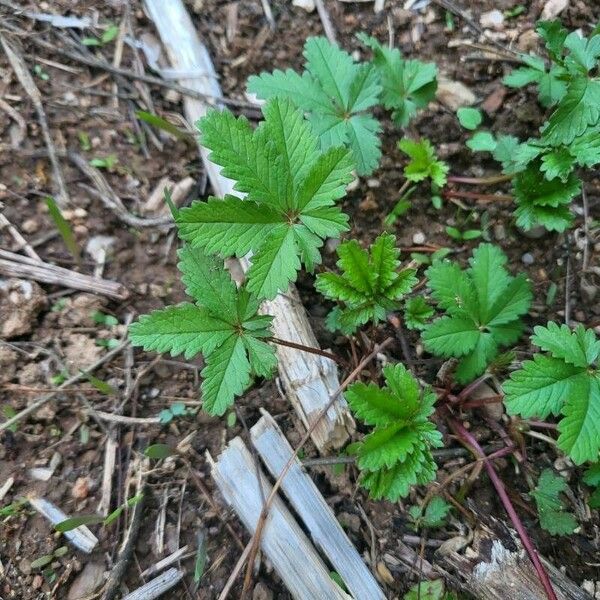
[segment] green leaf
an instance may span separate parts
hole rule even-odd
[[[483,119],[481,112],[479,109],[468,107],[462,107],[457,110],[457,116],[460,123],[465,129],[474,130],[482,123]]]
[[[50,215],[62,238],[65,245],[77,263],[79,263],[81,259],[80,250],[70,225],[64,218],[58,206],[52,197],[46,197],[46,204]]]
[[[586,374],[584,370],[557,359],[540,354],[534,354],[533,360],[525,361],[522,365],[521,369],[512,373],[509,381],[504,383],[505,403],[509,414],[518,414],[525,418],[538,417],[544,418],[551,414],[558,415],[562,408],[566,398],[576,393],[586,379]]]
[[[566,182],[575,165],[575,157],[572,156],[567,148],[558,148],[542,156],[540,169],[545,175],[546,179],[551,180],[559,178],[564,182]]]
[[[382,102],[387,109],[393,110],[393,118],[399,126],[405,127],[418,109],[426,107],[428,103],[434,99],[437,86],[437,69],[434,63],[423,63],[417,60],[404,60],[398,48],[391,49],[382,45],[374,38],[362,33],[357,36],[361,42],[373,50],[373,63],[380,75],[382,86]]]
[[[443,579],[438,579],[431,581],[423,581],[414,586],[404,595],[403,600],[445,600],[445,591]]]
[[[422,337],[426,349],[433,354],[447,358],[454,357],[460,359],[456,371],[456,380],[461,383],[467,383],[482,373],[497,355],[500,347],[512,344],[518,339],[523,329],[519,318],[528,311],[532,299],[531,286],[524,274],[513,278],[506,269],[507,258],[499,248],[483,242],[474,251],[469,261],[470,267],[464,272],[456,263],[437,261],[426,271],[433,299],[446,314],[425,325]]]
[[[542,139],[554,146],[562,144],[569,144],[578,136],[582,135],[589,126],[596,125],[600,119],[600,81],[582,77],[578,77],[571,80],[566,93],[542,130]]]
[[[93,525],[101,523],[105,520],[103,517],[96,515],[82,515],[80,516],[72,517],[64,520],[54,525],[55,530],[62,533],[70,531],[84,525]]]
[[[206,354],[211,352],[226,341],[233,333],[233,329],[230,324],[213,316],[206,308],[184,303],[179,305],[168,307],[140,317],[139,321],[132,323],[129,328],[129,335],[134,345],[141,346],[147,351],[168,352],[173,356],[183,353],[186,358],[190,358],[201,352]]]
[[[54,559],[54,554],[47,554],[49,555],[44,555],[32,561],[30,565],[31,569],[39,569],[44,567],[51,563]]]
[[[278,292],[287,290],[303,263],[310,272],[321,260],[319,250],[325,238],[338,236],[348,229],[348,218],[333,204],[344,195],[346,186],[352,179],[353,162],[350,153],[340,146],[319,151],[319,141],[300,111],[288,100],[276,98],[263,107],[265,120],[253,131],[245,117],[236,118],[227,111],[211,111],[199,124],[204,145],[211,150],[210,159],[224,167],[223,173],[236,181],[235,188],[248,196],[242,201],[230,195],[221,201],[213,198],[179,210],[176,219],[180,236],[195,248],[202,249],[205,253],[240,257],[252,252],[252,267],[248,273],[248,289],[255,292],[260,299],[274,297]]]
[[[405,138],[398,143],[399,149],[408,155],[411,159],[404,169],[404,175],[408,180],[417,182],[425,179],[430,178],[433,183],[439,187],[443,187],[446,182],[446,178],[449,167],[446,163],[438,160],[434,149],[429,140],[423,139],[420,141],[415,141]]]
[[[405,304],[404,319],[407,328],[412,329],[423,329],[426,325],[427,321],[433,316],[434,310],[420,295],[407,300]]]
[[[541,21],[537,23],[536,30],[545,43],[545,45],[551,56],[555,61],[559,59],[563,51],[564,43],[568,33],[559,20],[552,20],[550,21]]]
[[[571,393],[565,400],[562,410],[564,416],[557,427],[560,432],[558,440],[559,447],[565,451],[572,459],[578,465],[588,461],[598,461],[600,454],[600,376],[596,374],[580,378],[573,386]]]
[[[215,314],[221,314],[226,321],[230,323],[234,321],[237,313],[237,288],[228,273],[223,267],[223,261],[214,257],[208,256],[199,249],[186,244],[178,252],[179,262],[178,267],[182,275],[182,280],[186,287],[186,293],[211,312]]]
[[[492,152],[496,149],[497,142],[495,138],[492,133],[485,131],[479,131],[474,134],[468,141],[467,139],[466,145],[472,150],[476,152],[487,151]]]
[[[233,402],[234,397],[240,395],[249,386],[251,367],[245,351],[243,340],[239,337],[231,336],[218,348],[206,357],[206,365],[201,374],[204,379],[201,386],[203,407],[209,414],[222,416]]]
[[[307,39],[304,50],[306,69],[301,75],[291,70],[283,71],[277,70],[270,74],[266,73],[248,78],[248,90],[263,99],[284,98],[291,101],[307,114],[314,132],[318,136],[321,150],[326,150],[333,146],[344,145],[351,150],[353,163],[359,174],[369,174],[376,168],[381,155],[379,137],[380,125],[368,112],[377,102],[380,89],[378,73],[374,67],[366,63],[356,63],[350,55],[321,37],[312,37]],[[302,166],[308,162],[301,159],[301,152],[297,152],[298,162],[294,162],[293,157],[290,166]],[[293,135],[293,130],[286,125],[286,131]]]
[[[175,125],[163,118],[153,113],[141,110],[137,110],[135,113],[137,118],[171,135],[177,139],[184,140],[189,140],[191,136],[187,132],[182,130]]]
[[[408,494],[411,486],[418,483],[426,483],[434,477],[436,468],[431,453],[431,448],[442,445],[441,435],[428,419],[432,412],[436,397],[429,389],[422,391],[417,380],[403,365],[397,364],[384,367],[386,387],[380,388],[374,384],[355,383],[347,389],[347,397],[351,408],[356,417],[371,425],[375,425],[375,429],[360,442],[352,446],[352,451],[358,455],[357,463],[362,472],[361,483],[369,490],[373,498],[385,497],[392,501]]]
[[[554,474],[551,469],[545,469],[540,475],[537,486],[529,495],[535,500],[537,506],[541,527],[553,535],[571,535],[578,525],[576,519],[572,514],[565,511],[563,503],[559,495],[566,490],[568,486],[563,478]]]
[[[159,443],[148,446],[144,451],[144,455],[149,458],[159,460],[164,459],[177,453],[176,451],[168,445]]]
[[[549,352],[554,358],[563,360],[567,363],[583,368],[592,365],[600,355],[600,342],[591,329],[585,329],[582,325],[578,325],[574,331],[564,324],[560,326],[553,322],[548,322],[547,326],[536,326],[531,341],[543,350]]]

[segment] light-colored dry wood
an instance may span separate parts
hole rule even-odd
[[[182,580],[185,572],[173,567],[150,581],[144,585],[123,597],[122,600],[153,600],[160,597],[166,592],[177,584]]]
[[[62,534],[76,547],[80,550],[90,554],[99,541],[86,525],[81,525]],[[69,518],[62,510],[49,501],[44,498],[33,496],[29,496],[28,500],[30,504],[34,509],[48,520],[52,525],[56,525],[61,522]]]
[[[463,588],[481,600],[546,600],[547,596],[541,585],[530,560],[523,549],[518,538],[501,523],[488,517],[491,526],[482,522],[475,532],[472,544],[466,551],[453,552],[437,557],[435,563],[441,566],[460,582]],[[542,559],[559,600],[592,600],[591,596],[569,579],[558,569],[548,562]]]
[[[188,551],[188,545],[183,546],[168,556],[164,558],[152,565],[147,569],[140,574],[140,577],[144,579],[161,571],[175,562],[179,561]]]
[[[172,65],[176,70],[186,73],[195,72],[199,75],[192,79],[180,79],[180,84],[212,97],[223,97],[213,64],[205,47],[200,40],[182,1],[145,0],[145,5],[151,18],[155,23]],[[279,347],[278,352],[280,377],[290,401],[307,427],[319,412],[327,405],[330,395],[339,385],[336,367],[333,362],[318,356],[287,348]],[[316,347],[317,343],[305,312],[293,288],[287,294],[279,296],[265,305],[264,310],[275,317],[273,327],[274,336],[281,339],[294,341],[303,345]],[[312,439],[321,452],[332,447],[339,447],[347,441],[349,430],[353,429],[354,423],[344,399],[340,397],[314,430]],[[222,197],[226,194],[241,195],[233,190],[233,181],[222,176],[220,168],[209,160],[207,150],[199,145],[200,153],[215,196]],[[191,97],[184,97],[184,110],[188,123],[196,123],[210,107],[208,103]],[[249,263],[245,259],[241,264],[246,270]]]
[[[282,488],[291,505],[304,523],[316,545],[328,559],[345,583],[347,588],[354,597],[361,600],[384,600],[385,596],[373,576],[352,544],[323,497],[310,477],[304,471],[300,462],[297,458],[293,465],[283,479]],[[269,414],[263,411],[263,416],[250,431],[252,441],[271,474],[277,479],[293,453],[293,449],[283,435],[275,421]]]
[[[48,263],[38,261],[22,255],[0,249],[0,275],[11,277],[31,279],[42,282],[102,295],[122,300],[129,296],[127,289],[120,283],[83,274]]]
[[[330,600],[349,600],[349,596],[331,579],[327,568],[306,536],[280,498],[276,497],[272,505],[261,539],[261,547],[294,598],[301,600],[325,599]],[[253,534],[263,506],[263,498],[269,496],[271,486],[262,472],[260,472],[260,483],[253,458],[241,439],[238,437],[232,440],[215,463],[209,455],[213,477],[225,499],[233,508],[248,530]]]
[[[115,470],[116,459],[116,455],[118,447],[118,443],[114,431],[110,430],[106,439],[104,459],[101,499],[98,506],[98,513],[105,517],[109,515],[112,493],[112,481]]]

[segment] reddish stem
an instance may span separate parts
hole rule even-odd
[[[543,421],[529,420],[527,420],[523,422],[528,425],[528,426],[537,428],[553,430],[557,430],[557,425],[552,423],[548,423]]]
[[[541,583],[546,593],[548,600],[558,600],[548,575],[542,564],[540,559],[512,503],[500,478],[485,453],[473,435],[456,419],[449,418],[448,423],[460,440],[472,451],[474,455],[483,460],[487,472],[509,517],[511,520],[532,562]]]

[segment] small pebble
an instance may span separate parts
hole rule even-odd
[[[370,188],[379,188],[381,184],[379,179],[373,178],[369,178],[367,181],[367,186]]]
[[[31,234],[37,232],[39,228],[39,224],[36,220],[32,219],[28,219],[23,222],[23,223],[21,227],[24,233]]]
[[[522,261],[524,265],[528,266],[533,264],[534,263],[534,259],[533,255],[529,253],[525,253],[521,258]]]
[[[505,228],[503,224],[495,224],[493,230],[494,236],[497,241],[501,241],[505,239],[506,237],[506,232]]]
[[[414,234],[412,238],[413,244],[417,245],[421,245],[425,243],[426,239],[426,237],[424,233],[419,231]]]
[[[487,29],[502,29],[504,21],[504,15],[499,9],[495,9],[488,12],[482,14],[480,18],[480,22],[483,27]]]

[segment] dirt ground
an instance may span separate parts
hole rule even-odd
[[[3,0],[0,4],[0,33],[17,47],[39,91],[71,202],[64,214],[82,254],[79,262],[67,248],[46,208],[45,197],[55,189],[36,107],[19,82],[4,52],[0,57],[0,200],[4,217],[20,231],[43,261],[91,275],[97,273],[124,286],[129,296],[123,300],[73,290],[61,285],[0,279],[0,419],[8,418],[95,362],[124,340],[127,322],[142,313],[184,300],[183,288],[176,274],[177,239],[171,226],[135,227],[118,218],[103,202],[85,173],[60,152],[66,150],[95,163],[128,212],[151,219],[165,213],[146,202],[156,189],[191,178],[182,204],[211,193],[194,141],[178,140],[136,119],[135,110],[143,109],[184,126],[180,93],[109,73],[67,56],[69,50],[154,75],[142,52],[116,40],[94,46],[82,45],[82,38],[101,36],[109,24],[121,25],[126,38],[157,48],[157,33],[138,0],[18,2],[25,11],[90,18],[98,26],[86,29],[59,28],[23,13]],[[21,499],[37,493],[71,516],[96,513],[102,500],[107,440],[117,449],[109,500],[112,511],[135,494],[138,472],[145,471],[145,506],[131,564],[121,582],[123,594],[144,584],[146,569],[183,546],[184,580],[167,597],[217,599],[249,538],[241,523],[226,509],[211,480],[205,452],[217,457],[228,441],[256,422],[262,406],[275,416],[292,445],[300,440],[304,428],[274,382],[263,382],[248,392],[226,419],[211,418],[199,412],[198,381],[201,359],[185,362],[125,348],[94,372],[110,389],[84,378],[60,391],[39,410],[0,435],[0,599],[98,598],[104,575],[114,564],[133,509],[128,509],[109,526],[89,525],[100,541],[90,556],[75,550]],[[446,79],[464,84],[484,109],[486,128],[525,139],[545,120],[533,90],[507,90],[500,80],[515,65],[489,50],[496,48],[458,16],[440,7],[443,2],[417,2],[418,11],[391,0],[376,14],[372,2],[324,1],[342,47],[368,57],[354,35],[363,30],[385,42],[393,31],[395,43],[407,57],[435,62]],[[444,232],[447,225],[482,229],[484,239],[498,243],[509,256],[511,269],[526,272],[534,284],[535,298],[528,325],[563,318],[568,308],[572,323],[599,328],[598,275],[581,276],[583,217],[578,205],[575,225],[568,235],[546,234],[534,239],[516,230],[507,203],[446,202],[440,211],[433,208],[425,185],[411,197],[412,207],[392,227],[406,256],[422,248],[450,247],[461,262],[478,242],[457,243]],[[576,582],[600,593],[600,517],[583,510],[581,472],[545,442],[527,437],[528,461],[518,477],[512,460],[497,465],[540,552]],[[225,97],[246,101],[244,90],[248,75],[276,68],[300,68],[305,37],[324,33],[320,17],[285,0],[270,1],[276,27],[269,28],[260,0],[195,0],[185,3],[213,59]],[[311,475],[390,598],[398,598],[420,579],[416,569],[398,559],[397,539],[421,548],[404,509],[422,499],[426,490],[415,490],[405,503],[374,502],[356,485],[357,473],[352,466],[341,470],[329,466],[312,468]],[[383,158],[379,169],[346,197],[343,208],[351,215],[352,235],[366,244],[381,231],[382,221],[397,202],[405,159],[395,145],[402,133],[383,113]],[[472,154],[464,145],[467,135],[446,103],[435,101],[412,121],[406,135],[429,137],[454,174],[474,177],[497,173],[497,165],[484,154]],[[569,471],[570,507],[582,520],[579,530],[568,538],[554,538],[540,529],[527,491],[529,480],[551,465]],[[532,31],[546,2],[522,2],[524,11],[491,33],[500,45],[523,51],[535,51],[538,43]],[[325,331],[324,319],[330,307],[314,294],[313,277],[301,276],[298,289],[320,343],[351,362],[349,340]],[[600,176],[588,172],[584,179],[592,222],[590,261],[597,266],[600,253]],[[588,32],[600,17],[598,3],[571,0],[560,15],[566,27]],[[482,474],[468,491],[472,506],[503,521],[507,519],[487,478]],[[262,563],[254,574],[254,600],[290,597],[268,564]],[[175,445],[186,440],[191,470],[178,459],[148,465],[141,452],[152,443]],[[183,403],[189,413],[165,423],[121,423],[94,418],[92,410],[152,421],[165,408]],[[424,354],[414,334],[406,336],[422,379],[433,382],[442,362]],[[459,3],[476,25],[490,9],[509,10],[519,3],[510,0],[469,2]],[[458,512],[446,527],[429,535],[441,542],[467,533],[470,526]],[[492,443],[497,436],[475,410],[467,416],[481,443]],[[205,538],[207,563],[199,585],[193,578],[199,538]],[[0,249],[23,252],[9,230],[0,223]],[[440,462],[439,481],[468,461],[462,456]],[[386,351],[389,360],[403,360],[399,343]],[[325,248],[325,265],[334,264],[333,244]],[[528,351],[525,340],[515,351],[520,358]],[[36,568],[36,559],[51,556],[47,565]],[[240,579],[229,597],[240,597]],[[305,458],[318,456],[314,448],[307,447]],[[435,562],[432,543],[424,555]],[[255,119],[256,110],[236,109]],[[381,339],[394,332],[382,325]],[[458,446],[446,435],[447,447]]]

